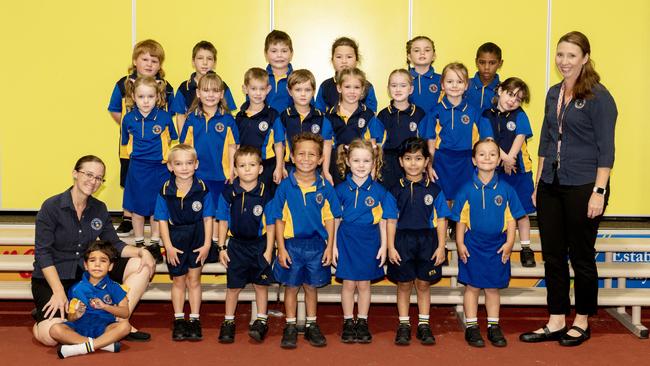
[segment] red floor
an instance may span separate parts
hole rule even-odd
[[[395,309],[391,306],[376,305],[371,308],[370,325],[374,335],[373,343],[366,345],[349,345],[340,343],[338,337],[341,320],[339,306],[322,304],[319,308],[319,323],[329,342],[327,347],[318,349],[310,346],[300,337],[297,350],[282,350],[279,345],[283,324],[283,318],[270,318],[270,335],[263,344],[255,344],[247,338],[246,328],[251,306],[241,305],[237,323],[237,341],[230,346],[216,343],[219,323],[223,320],[223,304],[205,304],[202,310],[202,322],[204,326],[204,340],[198,343],[172,342],[170,336],[171,307],[169,303],[142,303],[132,320],[135,325],[153,334],[153,341],[146,343],[123,343],[123,351],[119,354],[100,353],[63,360],[58,360],[54,349],[39,345],[32,339],[31,330],[32,321],[29,312],[33,306],[30,302],[0,302],[0,352],[3,365],[42,365],[49,362],[62,363],[69,365],[88,365],[91,361],[94,366],[123,364],[128,365],[163,365],[234,364],[291,365],[300,363],[314,365],[384,365],[415,363],[465,365],[613,365],[650,365],[650,340],[639,340],[603,311],[591,321],[593,338],[578,348],[567,349],[554,343],[524,344],[517,340],[518,334],[543,324],[546,312],[540,308],[517,308],[509,307],[502,309],[501,322],[510,345],[502,350],[488,345],[485,349],[471,348],[465,344],[462,333],[451,307],[432,307],[432,324],[438,345],[426,347],[414,340],[409,347],[399,347],[392,344],[396,324]],[[643,319],[645,324],[650,324],[650,312],[646,312]],[[281,305],[275,304],[271,307],[281,311]]]

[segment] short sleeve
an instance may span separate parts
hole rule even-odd
[[[324,86],[323,88],[324,83],[321,83],[318,90],[317,96],[315,102],[315,107],[322,112],[326,112],[327,108],[327,106],[323,96],[324,92]]]
[[[207,192],[207,193],[203,198],[203,209],[202,216],[203,218],[210,217],[214,217],[215,215],[216,208],[214,205],[214,203],[211,192]]]
[[[382,144],[384,141],[384,137],[385,127],[383,123],[380,119],[375,117],[376,118],[372,118],[369,124],[370,137],[375,140],[378,144]]]
[[[286,137],[285,136],[285,130],[283,125],[279,116],[277,116],[274,121],[273,124],[272,128],[274,133],[274,139],[276,143],[279,142],[285,142]]]
[[[118,305],[126,296],[127,292],[117,283],[109,279],[111,282],[110,286],[107,287],[107,291],[111,297],[114,305]]]
[[[341,205],[337,195],[333,187],[326,182],[326,187],[327,196],[326,198],[329,202],[331,212],[334,218],[339,218],[341,217],[343,213],[342,212]]]
[[[170,218],[168,209],[167,204],[164,198],[159,194],[157,195],[154,213],[154,219],[157,221],[166,221]]]
[[[239,130],[237,126],[236,122],[232,116],[228,115],[229,116],[228,120],[230,125],[234,140],[234,143],[238,145],[240,143],[239,136]]]
[[[332,125],[328,118],[324,117],[323,120],[323,128],[321,132],[322,136],[324,140],[332,140],[333,138],[333,130]]]
[[[118,83],[116,83],[112,92],[109,103],[108,107],[108,111],[111,112],[121,113],[122,111],[122,98],[123,98],[122,94],[118,85]]]
[[[230,221],[230,203],[227,202],[223,194],[220,194],[219,197],[214,217],[215,217],[216,220],[223,221]]]
[[[511,214],[514,219],[518,219],[526,215],[526,213],[521,203],[515,190],[510,186],[508,186],[508,199],[509,197],[508,205]]]
[[[533,135],[529,119],[527,115],[523,110],[517,116],[516,123],[516,127],[515,131],[516,135],[525,135],[526,138],[531,138]]]
[[[422,138],[426,140],[430,140],[435,139],[436,136],[434,127],[432,126],[431,115],[430,113],[426,113],[422,120],[420,122],[418,126],[418,132]]]
[[[365,98],[365,105],[374,112],[376,113],[377,111],[378,104],[373,85],[370,83],[368,83],[368,90],[367,94]]]
[[[452,213],[451,213],[447,203],[447,200],[442,190],[441,189],[434,201],[434,207],[437,213],[437,217],[440,218],[448,217],[452,216]]]
[[[383,210],[382,219],[398,219],[398,212],[396,200],[390,192],[386,191],[382,201],[382,208]]]
[[[483,139],[490,137],[494,138],[494,135],[489,119],[488,119],[484,117],[480,116],[477,124],[480,138]]]
[[[224,97],[226,101],[228,109],[231,111],[235,111],[237,110],[237,106],[234,100],[233,96],[229,87],[227,87],[224,94]]]
[[[187,112],[186,101],[184,96],[179,87],[179,88],[173,101],[173,103],[171,107],[171,112],[177,114],[184,114]]]

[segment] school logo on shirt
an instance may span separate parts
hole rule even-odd
[[[195,212],[199,212],[202,208],[202,203],[199,201],[194,201],[191,206],[193,211]]]
[[[508,121],[506,124],[506,128],[510,131],[514,131],[516,128],[516,123],[513,121]]]
[[[223,123],[220,122],[215,125],[215,130],[219,133],[220,133],[224,131],[225,127]]]
[[[438,91],[438,86],[435,84],[431,84],[429,87],[430,92],[433,93],[437,93]]]
[[[365,201],[366,206],[370,207],[374,206],[375,202],[374,198],[370,196],[369,196],[365,199],[364,203]]]
[[[360,128],[364,128],[366,124],[366,120],[363,118],[359,118],[358,123],[358,127]]]
[[[90,224],[93,229],[98,231],[102,229],[103,225],[103,222],[98,218],[93,218]]]
[[[316,202],[319,204],[319,205],[323,203],[323,201],[324,197],[323,197],[322,193],[317,193],[315,197]]]
[[[315,134],[318,134],[320,131],[320,126],[316,124],[313,124],[311,127],[311,132]]]
[[[430,205],[433,203],[433,196],[430,194],[428,194],[424,196],[424,201],[425,205],[429,206]]]
[[[470,117],[469,116],[464,114],[461,118],[461,122],[464,124],[469,124],[470,120]]]
[[[415,122],[411,121],[409,124],[409,128],[411,132],[415,132],[417,128],[417,124]]]
[[[109,294],[105,294],[102,299],[103,302],[109,305],[113,304],[111,296]]]
[[[501,195],[497,195],[496,197],[495,195],[494,202],[497,206],[501,206],[503,203],[503,197]]]
[[[263,132],[267,131],[269,126],[268,122],[264,121],[261,121],[258,126],[259,130],[262,132]]]
[[[263,207],[260,205],[255,205],[253,209],[253,214],[256,216],[260,216],[263,212]]]
[[[581,109],[583,108],[585,104],[585,100],[583,99],[577,99],[574,104],[576,109]]]
[[[157,135],[161,133],[162,131],[162,127],[159,125],[154,125],[152,128],[152,132]]]

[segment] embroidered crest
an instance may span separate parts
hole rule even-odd
[[[425,194],[424,201],[425,205],[429,206],[430,205],[433,203],[433,198],[431,194],[427,194],[426,196]]]
[[[152,132],[157,135],[161,133],[162,131],[162,127],[159,125],[154,125],[152,128]]]
[[[468,115],[464,114],[461,118],[461,122],[464,124],[469,124],[470,120],[470,117]]]
[[[256,216],[260,216],[263,212],[263,207],[260,205],[255,205],[253,209],[253,214]]]
[[[311,132],[315,134],[318,134],[320,131],[320,126],[316,124],[313,124],[311,127]]]
[[[103,302],[109,305],[113,304],[111,296],[109,294],[105,294],[102,299]]]
[[[516,123],[513,121],[508,121],[506,124],[506,128],[510,131],[514,131],[516,128]]]
[[[319,204],[319,205],[323,203],[323,201],[324,197],[323,197],[322,193],[317,193],[315,197],[316,202]]]
[[[431,84],[429,87],[430,92],[433,93],[437,93],[438,91],[438,86],[435,84]]]
[[[98,231],[102,229],[103,225],[103,222],[98,218],[93,218],[90,224],[93,229]]]
[[[360,128],[364,128],[366,124],[366,120],[363,118],[359,118],[358,123],[358,127]]]
[[[199,212],[202,208],[202,203],[199,201],[194,201],[191,206],[193,211],[195,212]]]
[[[409,124],[409,128],[411,132],[415,132],[417,128],[417,124],[415,122],[411,121]]]
[[[225,127],[223,123],[220,122],[215,125],[215,130],[220,133],[224,131]]]
[[[585,105],[585,100],[583,99],[577,99],[574,104],[576,109],[582,109]]]
[[[261,121],[258,126],[259,130],[262,132],[264,132],[268,130],[269,126],[268,122],[264,121]]]
[[[503,197],[501,195],[497,195],[496,197],[495,195],[494,202],[497,206],[501,206],[503,203]]]
[[[366,205],[366,206],[370,207],[374,206],[375,202],[374,198],[370,196],[368,196],[364,201]]]

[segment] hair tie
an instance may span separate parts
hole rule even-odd
[[[349,151],[349,145],[343,145],[344,150],[347,152]]]
[[[378,145],[374,144],[372,146],[373,149],[377,149],[378,147]]]

